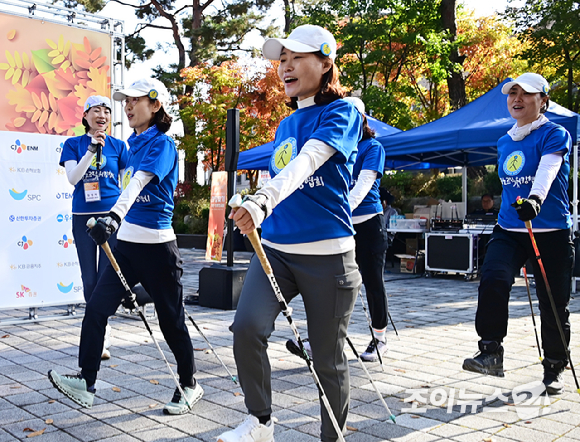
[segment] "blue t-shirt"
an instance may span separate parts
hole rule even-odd
[[[139,135],[133,133],[128,140],[130,148],[127,168],[123,177],[123,190],[127,186],[131,178],[139,170],[152,173],[156,176],[145,186],[126,215],[125,220],[130,223],[152,229],[160,230],[173,228],[171,223],[174,205],[173,196],[178,180],[178,153],[172,138],[161,132],[154,125]]]
[[[498,142],[498,173],[503,186],[502,195],[502,202],[499,213],[498,222],[501,227],[508,229],[525,228],[524,222],[518,219],[517,212],[511,205],[519,196],[527,198],[531,190],[541,156],[564,151],[563,162],[543,204],[540,213],[532,222],[534,228],[553,229],[569,229],[572,224],[569,209],[568,189],[570,168],[569,157],[571,146],[571,136],[562,126],[551,122],[547,122],[539,128],[533,131],[521,141],[513,141],[509,135],[503,136]]]
[[[369,138],[361,141],[358,145],[358,152],[353,173],[353,179],[349,190],[353,189],[362,170],[371,170],[377,172],[377,178],[370,190],[359,205],[354,211],[352,215],[357,216],[381,213],[383,209],[380,200],[379,190],[380,184],[380,179],[383,173],[385,161],[385,154],[383,146],[374,138]]]
[[[128,156],[126,144],[122,141],[107,135],[102,152],[102,165],[99,171],[96,167],[96,156],[94,156],[88,170],[75,186],[72,202],[72,213],[77,214],[87,214],[108,212],[114,206],[121,192],[118,178],[120,170],[125,168]],[[85,155],[91,142],[91,138],[87,134],[67,139],[64,144],[59,163],[62,167],[68,161],[73,160],[78,163]],[[83,180],[93,178],[98,177],[101,201],[86,202]]]
[[[351,103],[339,99],[327,105],[315,105],[296,110],[293,114],[283,120],[277,130],[269,170],[273,178],[298,154],[309,139],[315,139],[323,142],[336,149],[336,153],[328,160],[294,192],[276,206],[272,213],[262,224],[262,237],[271,242],[281,244],[296,244],[352,236],[354,232],[352,225],[350,207],[348,203],[348,191],[357,150],[357,144],[361,137],[362,117]]]

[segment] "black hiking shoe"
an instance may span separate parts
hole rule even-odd
[[[305,360],[307,359],[304,354],[300,348],[298,341],[294,338],[286,341],[286,347],[289,352]],[[303,346],[308,355],[309,359],[312,360],[312,352],[309,341],[308,339],[302,339]]]
[[[500,377],[504,377],[503,364],[503,358],[504,350],[500,343],[496,341],[480,341],[478,343],[480,351],[472,358],[465,359],[462,368],[465,370],[478,373]]]
[[[546,388],[546,393],[550,395],[557,395],[563,392],[565,385],[562,375],[568,361],[561,361],[545,358],[541,361],[544,368],[544,376],[542,381]]]

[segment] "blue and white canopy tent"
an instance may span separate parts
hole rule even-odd
[[[463,202],[467,203],[467,177],[465,171],[467,166],[476,166],[497,164],[497,142],[513,125],[515,121],[510,115],[506,103],[507,97],[500,91],[503,85],[513,79],[509,78],[490,91],[458,110],[437,120],[413,129],[377,139],[385,148],[387,163],[391,161],[396,165],[407,165],[394,169],[410,169],[418,165],[428,163],[446,165],[434,167],[463,167]],[[550,120],[563,126],[570,132],[574,144],[573,159],[574,172],[573,205],[575,228],[578,228],[578,210],[577,206],[578,194],[578,141],[580,133],[580,115],[573,112],[551,101],[546,117]]]
[[[269,163],[274,147],[273,141],[239,153],[237,170],[269,170]],[[367,117],[370,128],[374,130],[377,138],[383,138],[396,133],[401,132],[401,130],[373,118],[367,115]],[[429,167],[423,166],[422,168],[427,168]]]

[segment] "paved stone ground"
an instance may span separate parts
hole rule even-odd
[[[524,407],[521,402],[523,396],[511,393],[514,388],[541,379],[542,368],[539,362],[525,287],[521,278],[514,289],[510,309],[509,335],[505,343],[506,378],[488,377],[462,371],[462,360],[477,351],[474,324],[478,281],[466,281],[460,276],[425,278],[395,273],[389,268],[385,275],[391,313],[399,333],[398,339],[390,327],[388,334],[390,351],[385,359],[384,371],[377,363],[366,365],[389,406],[397,417],[397,425],[391,423],[383,406],[353,354],[349,352],[351,375],[351,405],[346,438],[348,442],[403,441],[551,441],[568,442],[580,440],[580,395],[575,390],[571,370],[566,370],[567,393],[559,397],[535,398],[541,405]],[[38,441],[212,441],[227,427],[234,427],[244,419],[246,413],[240,388],[235,385],[194,328],[190,326],[198,369],[197,378],[205,390],[204,397],[189,414],[173,417],[162,415],[162,405],[173,396],[173,381],[140,320],[120,315],[110,320],[113,329],[111,359],[102,363],[95,402],[91,409],[80,408],[55,390],[45,376],[50,368],[66,373],[76,372],[82,310],[79,306],[79,314],[70,318],[55,316],[63,312],[62,308],[40,309],[40,319],[53,315],[54,319],[36,322],[22,321],[10,326],[5,322],[28,315],[28,311],[0,311],[0,442],[23,439],[42,429]],[[287,353],[284,344],[292,335],[285,319],[280,315],[270,342],[269,353],[273,367],[274,415],[277,420],[275,437],[278,442],[306,442],[318,440],[320,412],[316,389],[303,361]],[[231,334],[228,329],[235,312],[186,306],[227,366],[235,374]],[[182,250],[186,266],[184,281],[187,295],[197,292],[198,270],[204,265],[202,251]],[[358,349],[363,352],[369,340],[368,326],[361,305],[357,303],[348,333]],[[577,362],[580,352],[580,334],[575,326],[580,323],[579,302],[574,298],[571,303],[573,330],[572,350]],[[305,333],[305,315],[300,300],[293,301],[294,317],[300,330]],[[169,359],[173,360],[156,323],[152,321],[155,334]],[[236,253],[236,265],[246,264],[249,253]],[[409,389],[417,389],[424,399],[412,402]],[[470,398],[480,404],[474,407],[460,405],[457,399],[465,401]],[[533,307],[538,314],[537,300]]]

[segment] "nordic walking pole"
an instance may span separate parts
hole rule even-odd
[[[312,366],[312,362],[305,349],[298,331],[291,317],[291,309],[286,302],[278,285],[271,266],[259,239],[256,229],[247,234],[247,235],[259,260],[279,304],[283,314],[286,318],[304,356],[309,370],[312,375],[322,401],[340,441],[345,442],[344,436],[317,375]],[[228,203],[230,207],[235,208],[241,207],[242,201],[241,195],[237,194],[232,197]]]
[[[539,354],[539,358],[541,362],[543,360],[542,356],[540,346],[537,329],[536,328],[535,316],[534,314],[531,296],[528,278],[526,268],[525,264],[523,268],[522,268],[526,285],[529,303],[530,307],[534,330],[537,347]]]
[[[371,339],[375,346],[377,353],[378,358],[382,371],[385,372],[385,369],[383,364],[382,357],[378,348],[378,339],[375,337],[370,317],[367,311],[361,291],[359,291],[358,294],[361,300],[361,301],[363,308],[368,324],[371,335]]]
[[[396,336],[400,339],[399,335],[394,322],[391,316],[390,311],[387,311],[388,316],[391,323],[396,334]]]
[[[532,225],[531,221],[524,221],[530,237],[535,255],[540,268],[548,296],[560,335],[571,369],[574,379],[578,394],[580,394],[580,388],[572,361],[571,356],[560,320],[547,277],[535,238],[532,229]],[[518,202],[522,200],[519,198]]]
[[[116,272],[123,286],[130,296],[130,299],[144,324],[170,372],[173,379],[188,408],[191,409],[192,407],[185,394],[169,363],[159,345],[145,317],[139,307],[136,300],[136,296],[132,291],[127,282],[109,246],[108,242],[104,242],[101,246],[109,259],[112,266]],[[92,218],[87,221],[87,227],[92,228],[97,224],[96,219]]]
[[[347,335],[346,340],[356,357],[360,364],[363,370],[366,374],[373,387],[386,410],[389,415],[389,418],[396,424],[396,419],[394,414],[391,411],[385,401],[382,395],[378,389],[369,372],[368,371],[349,337]]]
[[[225,369],[231,378],[234,383],[237,384],[237,379],[229,370],[225,364],[216,352],[215,350],[205,335],[201,330],[187,310],[186,310],[184,306],[184,311],[187,316],[200,335],[205,341],[218,360],[222,365]]]

